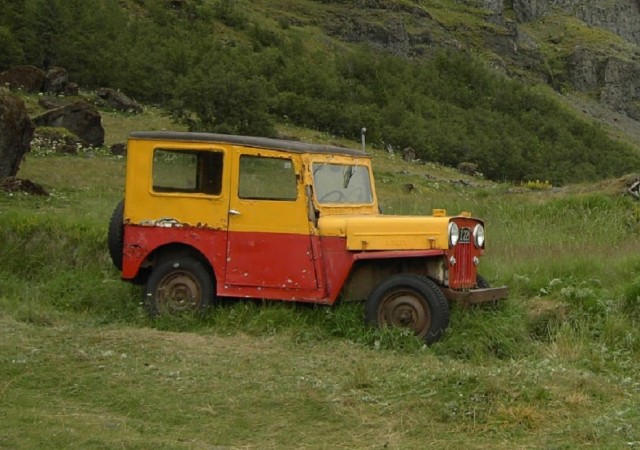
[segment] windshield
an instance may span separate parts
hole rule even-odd
[[[313,163],[313,175],[315,195],[319,204],[372,204],[373,198],[368,167],[355,165],[340,164]]]

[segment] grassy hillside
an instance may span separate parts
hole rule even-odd
[[[105,230],[112,210],[123,194],[124,160],[92,153],[75,156],[27,156],[18,176],[43,184],[52,194],[47,198],[0,191],[0,421],[0,448],[422,448],[426,446],[482,448],[547,447],[634,448],[640,441],[640,388],[636,374],[640,372],[640,333],[636,324],[640,316],[640,205],[623,194],[627,180],[609,180],[596,185],[571,185],[559,190],[540,182],[521,185],[497,184],[433,164],[403,162],[398,154],[373,149],[378,194],[386,213],[429,214],[432,208],[445,208],[454,213],[465,209],[487,220],[488,245],[480,270],[494,284],[509,284],[511,296],[495,308],[452,309],[452,324],[442,341],[426,349],[415,338],[397,330],[381,332],[363,326],[361,305],[338,305],[332,308],[239,301],[217,307],[204,318],[150,321],[140,308],[141,289],[122,283],[108,258]],[[146,113],[139,118],[109,117],[108,137],[143,127],[147,119],[158,128],[174,127],[161,116]],[[278,132],[314,142],[346,142],[327,134],[288,125]]]
[[[0,70],[18,64],[33,64],[44,69],[57,65],[67,69],[71,80],[88,90],[103,86],[119,89],[141,102],[162,106],[186,128],[226,133],[275,136],[283,125],[313,129],[355,141],[364,126],[370,143],[378,148],[399,151],[411,146],[420,159],[454,167],[462,163],[474,163],[488,179],[514,182],[544,180],[556,185],[618,177],[640,169],[640,156],[634,134],[621,138],[587,115],[562,105],[548,87],[520,83],[549,78],[558,92],[570,89],[562,75],[568,55],[579,41],[599,52],[609,49],[613,56],[629,50],[606,33],[576,26],[564,16],[534,23],[524,30],[534,43],[528,47],[512,41],[518,33],[473,3],[444,0],[436,2],[407,1],[311,0],[296,1],[192,0],[174,3],[164,0],[124,1],[104,0],[95,5],[77,0],[0,0],[0,44],[11,50],[0,56]],[[543,24],[553,33],[567,27],[561,38],[549,40]]]

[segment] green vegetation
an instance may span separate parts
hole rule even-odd
[[[200,448],[214,446],[234,448],[420,448],[430,446],[488,448],[541,447],[626,448],[640,442],[638,405],[640,393],[635,375],[640,369],[640,332],[635,324],[640,316],[640,207],[610,180],[590,192],[583,186],[570,186],[562,190],[512,188],[465,176],[447,168],[401,161],[397,155],[375,150],[374,159],[382,205],[388,213],[428,214],[432,208],[472,211],[487,220],[488,248],[481,271],[494,284],[509,284],[511,297],[494,308],[452,309],[452,324],[442,341],[428,348],[401,330],[376,331],[363,325],[361,304],[328,307],[230,300],[201,318],[149,320],[141,310],[141,288],[120,282],[107,253],[106,230],[111,211],[122,196],[124,161],[105,156],[28,156],[18,176],[42,183],[52,194],[44,198],[18,193],[0,193],[0,415],[0,448]],[[405,182],[416,185],[411,192],[403,192]]]
[[[88,89],[106,85],[121,89],[138,100],[163,106],[188,129],[241,134],[274,136],[282,123],[310,128],[355,141],[364,126],[370,143],[378,148],[400,150],[411,146],[421,159],[455,167],[462,162],[475,164],[487,178],[499,181],[547,180],[554,185],[616,177],[640,169],[640,155],[631,146],[612,140],[604,129],[584,121],[563,108],[544,91],[512,81],[492,71],[476,57],[464,51],[430,49],[423,57],[411,59],[390,55],[371,46],[349,45],[325,34],[311,18],[323,16],[323,11],[342,18],[355,5],[363,19],[375,23],[377,10],[366,2],[348,1],[252,2],[229,0],[194,0],[177,5],[165,0],[87,2],[80,0],[0,0],[0,41],[7,50],[0,57],[0,70],[19,64],[33,64],[39,67],[64,66],[72,79]],[[482,12],[461,3],[443,0],[437,3],[398,1],[384,14],[394,14],[410,28],[421,25],[414,20],[418,12],[435,17],[438,27],[457,29],[464,35],[482,29]],[[572,42],[584,34],[585,30],[570,26],[563,36]],[[563,63],[561,57],[552,65]]]
[[[130,130],[172,128],[292,136],[304,140],[351,145],[365,125],[383,211],[393,214],[429,214],[433,208],[471,212],[487,221],[488,247],[480,270],[494,285],[509,284],[511,297],[493,308],[453,309],[451,325],[442,341],[428,348],[402,330],[373,330],[363,326],[362,305],[342,304],[332,308],[232,300],[198,318],[149,320],[142,311],[140,288],[121,282],[107,255],[106,234],[110,214],[123,195],[124,162],[101,151],[83,151],[77,156],[57,156],[44,147],[26,157],[18,176],[45,185],[50,197],[0,192],[0,448],[541,448],[634,448],[640,445],[640,388],[636,374],[640,372],[640,205],[623,195],[624,180],[611,179],[639,169],[637,151],[609,139],[604,130],[577,119],[540,91],[497,76],[470,54],[438,52],[410,61],[328,38],[305,14],[339,13],[364,1],[276,1],[192,0],[176,11],[164,0],[0,0],[0,70],[16,64],[67,67],[73,80],[88,88],[106,85],[162,107],[147,108],[141,117],[102,111],[108,143],[121,142]],[[470,30],[479,25],[465,14],[464,2],[439,1],[428,8],[444,25]],[[454,166],[461,162],[475,163],[486,178],[472,178],[432,162]],[[398,151],[412,146],[426,164],[403,162]],[[426,9],[425,3],[405,0],[388,3]],[[598,179],[598,185],[551,186]],[[516,180],[518,188],[486,180]],[[180,124],[169,123],[163,108],[168,108]]]

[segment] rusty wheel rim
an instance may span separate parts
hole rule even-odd
[[[177,315],[197,310],[201,301],[202,292],[198,281],[189,273],[185,271],[174,271],[163,278],[159,283],[156,296],[159,312],[173,315]]]
[[[378,321],[383,326],[402,327],[411,329],[420,337],[426,336],[431,322],[431,316],[430,311],[426,302],[421,296],[410,290],[403,290],[390,293],[385,297],[381,304],[378,314]]]

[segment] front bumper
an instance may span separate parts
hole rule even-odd
[[[447,299],[465,306],[484,303],[492,303],[505,298],[508,296],[508,286],[503,286],[501,287],[494,287],[490,288],[474,289],[463,291],[459,291],[447,288],[442,288],[443,293]]]

